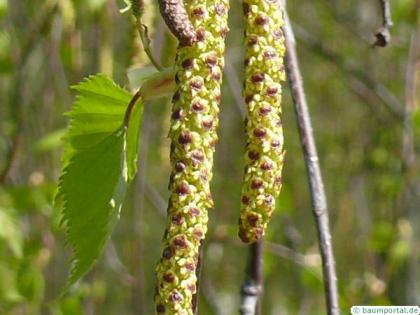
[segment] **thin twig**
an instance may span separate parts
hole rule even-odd
[[[289,260],[298,265],[304,267],[315,267],[320,265],[320,256],[317,254],[304,254],[297,251],[289,247],[279,244],[267,241],[264,241],[263,251],[269,252],[279,257],[284,259]],[[226,233],[217,232],[219,233],[213,235],[209,240],[209,243],[214,242],[220,242],[227,243],[231,245],[242,247],[249,246],[246,245],[235,237],[231,237]]]
[[[131,5],[132,13],[136,21],[136,26],[138,30],[140,37],[144,50],[150,61],[157,70],[162,70],[163,68],[155,58],[151,50],[150,43],[150,39],[148,35],[148,29],[146,25],[142,23],[142,17],[144,10],[145,3],[141,0],[130,0]]]
[[[374,44],[374,46],[380,47],[384,47],[388,45],[391,39],[390,29],[392,28],[393,24],[392,20],[391,13],[390,5],[388,0],[379,0],[380,5],[383,19],[383,21],[382,25],[375,34],[376,40]]]
[[[350,33],[356,36],[360,40],[366,44],[371,45],[371,36],[368,36],[363,28],[361,28],[361,23],[359,23],[355,15],[350,13],[346,10],[338,10],[338,6],[336,1],[323,0],[322,3],[325,8],[332,13],[332,17],[337,21],[337,27],[343,27]]]
[[[383,19],[383,26],[387,27],[389,28],[393,26],[393,21],[392,21],[390,5],[388,0],[379,0],[382,9]]]
[[[289,260],[303,267],[314,267],[319,266],[320,262],[320,256],[317,254],[302,254],[289,247],[279,244],[265,241],[264,245],[264,249],[278,256]]]
[[[259,241],[250,245],[250,257],[247,269],[245,282],[241,289],[241,295],[240,314],[245,315],[259,315],[260,313],[261,298],[263,289],[263,272],[262,245],[262,241]]]
[[[339,315],[338,292],[334,258],[332,248],[326,197],[316,148],[313,133],[310,117],[305,95],[302,78],[299,68],[293,32],[285,11],[286,19],[286,26],[284,27],[286,50],[286,66],[288,78],[296,114],[298,127],[304,156],[307,170],[312,201],[313,210],[318,234],[320,251],[322,260],[327,311],[328,315]]]
[[[129,119],[130,121],[131,114],[134,107],[141,97],[141,93],[140,90],[134,94],[127,107],[125,114],[123,123],[125,128],[127,128],[129,124]]]
[[[298,38],[300,40],[314,52],[328,61],[333,63],[356,80],[361,85],[374,94],[398,120],[402,120],[404,117],[404,107],[396,97],[382,84],[376,81],[367,73],[358,67],[351,63],[345,58],[327,47],[313,35],[301,26],[293,22],[293,27]]]
[[[151,50],[150,45],[150,40],[148,34],[148,30],[147,26],[143,24],[140,20],[137,20],[137,26],[143,46],[144,50],[150,61],[157,70],[161,71],[163,68],[155,58]]]

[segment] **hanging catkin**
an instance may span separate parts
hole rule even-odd
[[[209,184],[212,177],[213,153],[217,138],[216,130],[218,123],[219,104],[221,95],[220,87],[224,62],[223,58],[225,46],[224,40],[228,31],[227,22],[229,0],[185,0],[185,8],[196,34],[195,41],[190,45],[180,45],[177,51],[176,62],[177,71],[176,78],[177,90],[173,98],[173,108],[169,135],[172,141],[170,158],[172,169],[169,187],[171,192],[168,209],[168,219],[163,239],[163,253],[157,268],[157,285],[155,299],[157,314],[192,314],[192,298],[196,291],[196,269],[200,244],[207,231],[207,212],[213,205]]]
[[[184,4],[183,0],[158,0],[160,11],[168,27],[171,31],[178,39],[181,44],[186,45],[191,45],[195,40],[196,36],[194,27],[190,21],[186,10]]]
[[[263,236],[266,226],[275,208],[275,201],[281,189],[281,176],[284,156],[283,145],[283,131],[280,117],[281,111],[281,82],[285,80],[283,57],[285,52],[284,39],[282,28],[284,22],[279,0],[245,0],[243,8],[246,19],[245,42],[246,47],[244,96],[247,109],[246,129],[247,139],[244,178],[241,199],[241,209],[239,223],[239,235],[243,242],[255,242]]]

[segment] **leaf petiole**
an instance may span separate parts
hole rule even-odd
[[[138,90],[133,96],[128,105],[125,114],[123,124],[125,128],[128,128],[128,126],[130,119],[131,114],[135,105],[139,100],[141,98],[142,94],[140,90]]]

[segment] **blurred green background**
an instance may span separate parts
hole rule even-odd
[[[130,14],[118,12],[125,6],[124,1],[102,0],[0,0],[0,314],[10,315],[31,314],[75,315],[82,314],[153,314],[154,269],[160,253],[160,241],[164,227],[169,171],[169,142],[166,136],[169,124],[170,102],[166,99],[147,104],[144,115],[138,175],[126,200],[121,219],[103,256],[96,266],[71,293],[61,300],[56,299],[67,278],[69,251],[65,246],[59,210],[51,207],[61,166],[62,140],[67,121],[63,113],[69,110],[75,95],[69,88],[88,74],[106,73],[122,86],[128,86],[127,70],[148,64]],[[420,111],[420,2],[415,0],[390,1],[394,22],[392,43],[387,48],[372,48],[373,35],[381,24],[379,1],[302,0],[289,2],[288,9],[293,25],[328,198],[342,313],[349,314],[350,305],[420,305]],[[210,214],[210,227],[205,246],[200,301],[200,314],[236,315],[249,250],[237,240],[236,230],[243,165],[244,138],[241,93],[243,66],[243,22],[240,1],[231,1],[230,29],[221,108],[220,140],[216,153],[215,175],[212,186],[216,207]],[[276,212],[267,232],[264,254],[265,292],[263,302],[263,314],[325,314],[321,267],[306,175],[289,90],[285,84],[283,115],[287,155],[284,171],[284,184]],[[157,14],[156,1],[147,0],[145,22],[148,26],[153,53],[165,65],[172,65],[176,43]]]

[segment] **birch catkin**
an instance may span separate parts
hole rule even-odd
[[[284,22],[279,0],[244,0],[244,11],[246,19],[245,42],[246,48],[245,71],[245,86],[244,95],[248,110],[246,124],[247,142],[245,158],[245,167],[241,201],[241,210],[239,222],[239,235],[243,242],[255,242],[263,236],[266,226],[275,208],[275,200],[281,189],[281,176],[284,156],[282,123],[280,118],[281,110],[281,82],[285,80],[285,74],[283,60],[285,50],[283,33],[281,28]]]
[[[192,297],[196,292],[196,270],[200,243],[203,239],[207,230],[207,212],[213,205],[209,184],[212,177],[213,153],[217,138],[216,129],[218,125],[218,117],[221,92],[220,87],[224,62],[223,58],[225,46],[224,39],[228,31],[227,22],[229,0],[185,0],[185,7],[196,34],[195,40],[190,46],[181,44],[177,50],[176,63],[177,71],[176,78],[177,90],[173,98],[173,108],[169,135],[172,141],[170,159],[173,168],[169,187],[171,192],[168,209],[168,219],[163,239],[164,247],[162,256],[157,268],[157,286],[155,298],[157,314],[192,314]]]
[[[190,21],[186,10],[184,4],[183,0],[158,0],[160,11],[168,27],[175,36],[177,37],[181,44],[186,45],[191,45],[195,40],[196,35],[194,27]]]

